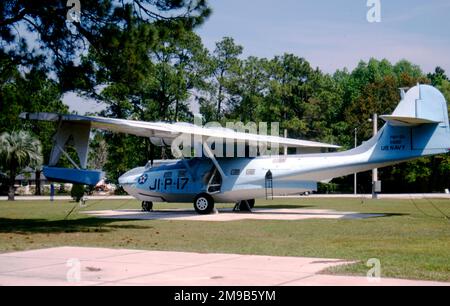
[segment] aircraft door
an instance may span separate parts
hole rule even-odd
[[[273,199],[273,178],[272,173],[269,169],[266,173],[265,178],[265,191],[266,199]]]
[[[208,193],[215,193],[220,192],[222,183],[222,178],[219,171],[218,171],[215,166],[209,179],[207,189]]]

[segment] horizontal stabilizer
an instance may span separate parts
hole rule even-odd
[[[441,122],[437,121],[436,121],[424,118],[410,117],[399,116],[391,115],[383,115],[379,117],[388,122],[395,124],[410,125],[431,124],[436,124]]]

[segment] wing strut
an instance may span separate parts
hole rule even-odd
[[[212,160],[212,161],[221,175],[223,177],[221,178],[226,178],[226,175],[217,161],[214,155],[209,147],[205,141],[203,144],[203,148],[205,152],[205,155]]]
[[[59,120],[58,128],[53,140],[53,146],[50,157],[49,166],[44,166],[43,171],[45,176],[49,181],[62,182],[95,186],[100,181],[102,176],[102,172],[98,170],[86,170],[87,164],[89,144],[89,138],[91,126],[90,122],[70,122]],[[61,156],[62,153],[76,169],[56,167]],[[70,144],[75,148],[79,161],[79,165],[73,160],[67,152],[66,147]]]
[[[56,134],[54,137],[54,144],[51,153],[50,157],[49,166],[55,166],[58,162],[62,153],[67,157],[72,164],[78,169],[85,169],[87,165],[89,143],[90,125],[89,123],[66,122],[62,121],[59,126]],[[72,142],[77,153],[80,163],[79,167],[70,157],[69,158],[67,153],[64,149],[69,142]]]
[[[80,170],[80,168],[76,163],[62,147],[55,143],[54,148],[58,150],[62,153],[64,154],[64,155],[69,161],[76,169]]]

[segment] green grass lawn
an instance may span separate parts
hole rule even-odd
[[[257,200],[256,207],[298,207],[331,209],[369,213],[385,213],[387,217],[353,220],[321,220],[281,221],[249,220],[226,222],[203,222],[163,220],[117,220],[93,218],[79,212],[83,210],[92,210],[130,208],[140,208],[139,202],[132,200],[92,200],[82,209],[70,201],[32,201],[0,202],[0,252],[4,252],[61,246],[80,246],[182,251],[212,252],[290,256],[300,256],[357,260],[359,264],[337,267],[323,273],[365,275],[368,269],[365,264],[369,258],[377,258],[381,261],[382,277],[388,277],[450,281],[450,221],[443,218],[432,205],[436,206],[450,216],[450,200],[415,200],[418,209],[411,200],[396,200],[316,199],[306,197],[301,199],[276,199],[271,201]],[[187,207],[192,208],[192,204],[155,204],[155,209],[166,207]],[[65,221],[66,215],[75,208]]]

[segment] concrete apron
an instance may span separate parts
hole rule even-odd
[[[212,254],[181,252],[171,252],[118,249],[71,247],[53,248],[0,254],[0,285],[157,285],[203,286],[214,285],[289,285],[355,285],[359,286],[374,285],[438,285],[449,286],[449,283],[382,278],[378,280],[364,277],[324,275],[318,273],[325,268],[352,263],[346,260],[313,258],[268,256],[229,254]]]

